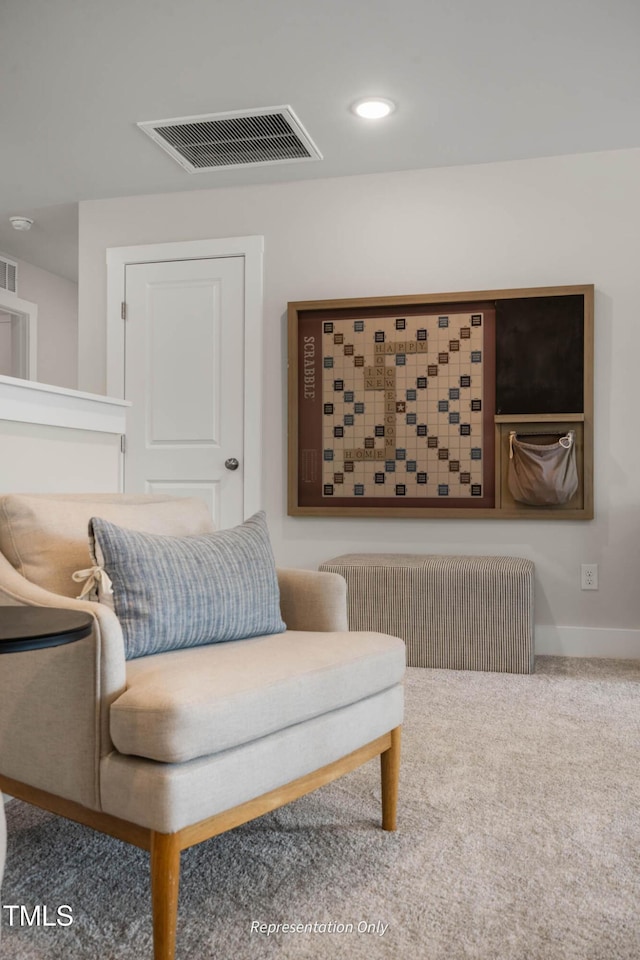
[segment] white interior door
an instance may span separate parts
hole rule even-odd
[[[125,279],[125,399],[132,401],[125,456],[124,491],[202,497],[209,506],[216,526],[225,527],[241,522],[244,515],[243,493],[244,349],[244,257],[236,256],[162,262],[127,264]],[[228,469],[237,460],[237,469]]]

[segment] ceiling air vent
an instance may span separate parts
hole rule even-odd
[[[289,105],[281,106],[158,121],[141,122],[137,125],[190,173],[195,173],[236,167],[322,159],[322,155]]]
[[[16,263],[0,255],[0,290],[6,290],[17,294],[17,277],[18,267]]]

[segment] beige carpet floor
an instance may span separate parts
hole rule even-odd
[[[378,828],[379,794],[376,762],[278,812],[184,853],[177,960],[343,960],[640,960],[640,662],[539,658],[534,677],[409,669],[399,832],[387,835]],[[12,960],[152,960],[146,854],[16,802],[8,806],[9,854],[2,903],[48,906],[50,918],[61,903],[72,906],[72,926],[10,927],[5,909],[0,954]],[[310,932],[260,933],[251,924],[316,924]]]

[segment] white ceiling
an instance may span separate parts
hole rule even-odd
[[[77,251],[75,205],[79,200],[536,157],[640,146],[640,0],[0,0],[0,250],[67,276],[74,276]],[[324,155],[324,160],[188,175],[136,127],[136,122],[290,103]],[[392,98],[399,107],[389,119],[374,124],[356,118],[347,109],[354,100],[370,93]],[[32,215],[37,221],[30,234],[18,235],[6,224],[10,214]]]

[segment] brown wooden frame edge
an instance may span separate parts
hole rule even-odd
[[[382,829],[394,832],[397,822],[397,806],[401,740],[401,727],[397,727],[378,738],[335,761],[247,802],[169,834],[160,833],[102,812],[93,810],[75,802],[0,775],[0,790],[15,798],[84,825],[150,852],[151,891],[154,939],[154,960],[174,960],[181,851],[274,810],[327,784],[362,765],[377,756],[381,757]]]

